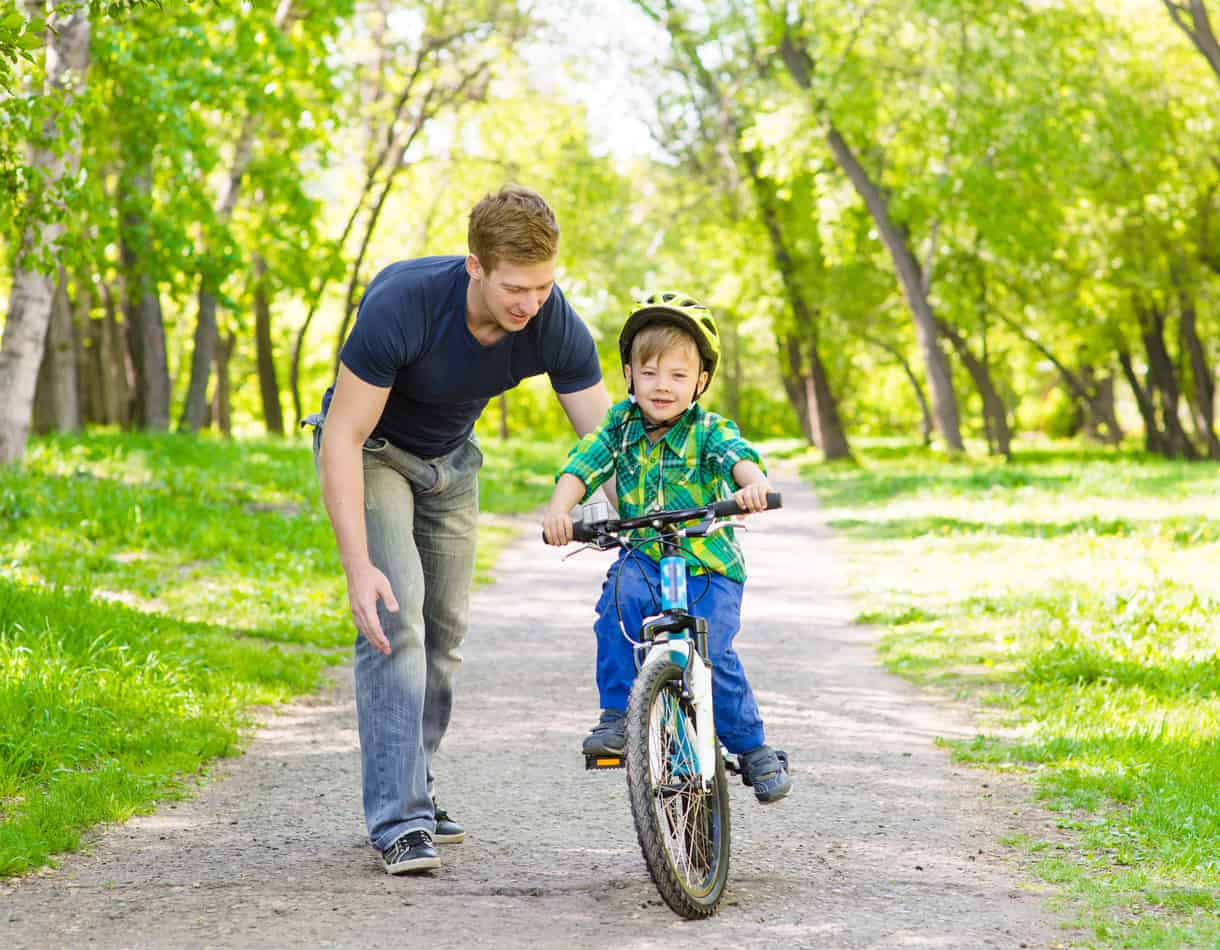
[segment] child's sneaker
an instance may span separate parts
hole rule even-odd
[[[624,752],[626,731],[625,711],[620,709],[603,709],[599,722],[583,742],[582,750],[585,755],[620,755]]]
[[[406,834],[396,840],[382,854],[386,871],[390,874],[418,873],[439,868],[441,863],[429,833],[421,828]]]
[[[436,828],[433,840],[439,844],[446,844],[461,843],[464,839],[464,828],[443,809],[438,807],[434,796],[433,800]]]
[[[792,784],[788,769],[788,758],[786,752],[774,749],[764,744],[749,752],[739,755],[738,758],[743,784],[753,787],[757,799],[763,803],[773,803],[783,798],[791,792]]]

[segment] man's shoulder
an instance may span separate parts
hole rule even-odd
[[[451,290],[466,277],[465,258],[453,255],[424,257],[398,261],[383,268],[370,283],[366,291],[366,296],[388,292],[399,293],[417,290],[425,291],[438,289],[444,291]]]

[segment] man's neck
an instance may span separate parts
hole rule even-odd
[[[507,335],[507,331],[497,323],[489,310],[485,308],[475,280],[471,279],[468,285],[466,295],[466,323],[471,334],[481,345],[489,346],[498,342]]]

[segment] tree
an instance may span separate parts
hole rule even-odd
[[[44,118],[29,152],[26,183],[30,197],[13,277],[10,307],[0,348],[0,387],[8,394],[0,404],[0,464],[14,464],[24,453],[32,416],[37,376],[42,361],[55,284],[55,259],[64,230],[62,186],[73,177],[79,151],[79,123],[70,106],[84,81],[88,62],[90,27],[89,12],[71,5],[51,3],[46,29]]]
[[[1217,41],[1203,0],[1162,0],[1173,21],[1192,41],[1200,53],[1206,60],[1218,78],[1220,78],[1220,45]]]

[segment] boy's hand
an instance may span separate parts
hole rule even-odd
[[[765,482],[759,482],[748,485],[737,490],[734,494],[734,499],[740,507],[750,512],[761,512],[766,510],[767,504],[766,496],[771,487]]]
[[[555,512],[548,509],[544,514],[542,523],[545,542],[549,545],[560,546],[570,543],[573,538],[573,521],[567,511]]]

